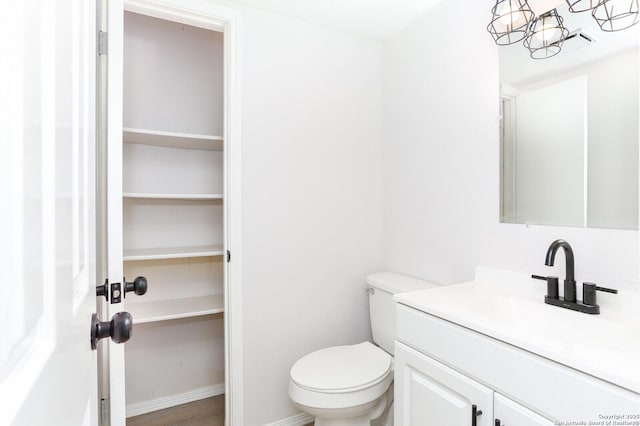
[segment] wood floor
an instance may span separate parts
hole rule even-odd
[[[222,395],[166,409],[134,417],[128,418],[126,422],[126,426],[224,426],[224,395]]]
[[[134,417],[128,418],[126,422],[126,426],[224,426],[224,395],[222,395],[166,409]],[[304,426],[314,426],[313,422]]]

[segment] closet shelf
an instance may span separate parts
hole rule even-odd
[[[224,254],[224,249],[222,245],[211,245],[207,246],[177,247],[148,248],[142,249],[125,249],[123,252],[123,261],[129,261],[154,260],[171,259],[190,258],[214,256],[220,256]]]
[[[188,194],[166,193],[144,193],[130,192],[126,192],[122,194],[124,198],[138,199],[154,199],[177,200],[223,200],[223,194]]]
[[[194,317],[215,314],[224,312],[224,300],[222,294],[180,299],[145,302],[135,302],[127,303],[127,309],[132,315],[134,324],[155,322]]]
[[[223,150],[223,138],[220,136],[171,132],[134,128],[123,128],[123,141],[126,143],[131,143],[164,147],[199,150],[218,151]]]

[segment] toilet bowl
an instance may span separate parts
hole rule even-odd
[[[392,357],[381,349],[368,342],[353,345],[332,347],[313,352],[298,360],[291,369],[289,388],[289,394],[294,404],[304,411],[316,417],[315,426],[357,425],[368,426],[372,420],[380,417],[392,402],[392,395],[388,391],[393,380],[393,368]]]
[[[315,426],[393,426],[393,351],[395,336],[395,307],[392,296],[397,293],[436,287],[433,284],[394,273],[379,273],[367,276],[373,339],[380,347],[368,342],[351,345],[329,347],[312,352],[299,359],[291,368],[289,384],[289,397],[300,410],[315,416]]]

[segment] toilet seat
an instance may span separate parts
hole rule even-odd
[[[368,342],[353,345],[329,347],[311,353],[298,360],[291,369],[290,379],[299,387],[320,392],[333,393],[351,392],[356,390],[370,387],[383,380],[392,368],[392,357],[383,350]]]
[[[393,380],[393,358],[383,350],[368,342],[364,342],[356,345],[330,347],[313,352],[298,360],[291,370],[289,388],[289,395],[296,404],[303,406],[330,409],[334,409],[359,406],[372,403],[386,393]]]

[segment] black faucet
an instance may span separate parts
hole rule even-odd
[[[577,301],[576,296],[576,282],[574,276],[574,255],[570,244],[561,238],[552,242],[547,251],[545,261],[545,265],[550,266],[554,265],[555,256],[559,248],[562,247],[565,253],[566,269],[566,276],[564,282],[564,297],[559,297],[558,292],[558,278],[554,276],[543,277],[545,276],[532,275],[533,278],[547,281],[547,294],[545,297],[545,303],[590,314],[600,314],[600,309],[596,302],[596,291],[602,291],[617,294],[617,290],[597,286],[593,283],[583,283],[583,301]]]
[[[570,245],[566,240],[559,239],[552,242],[547,251],[545,261],[545,266],[554,266],[555,257],[557,250],[561,247],[564,249],[566,265],[566,276],[564,282],[564,300],[570,302],[576,302],[576,282],[574,278],[574,258],[573,251]]]

